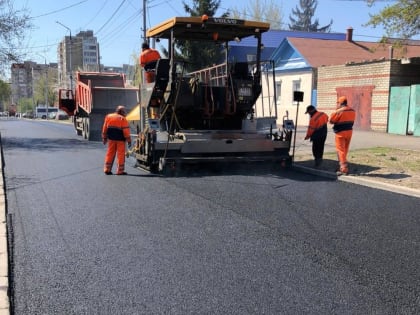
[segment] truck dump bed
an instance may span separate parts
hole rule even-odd
[[[125,79],[124,75],[116,73],[101,73],[81,72],[77,72],[76,95],[76,104],[78,108],[83,110],[86,114],[90,114],[94,108],[95,112],[100,109],[109,111],[115,105],[114,102],[108,102],[106,98],[101,98],[97,100],[93,97],[95,93],[92,91],[95,89],[106,89],[110,91],[116,88],[118,89],[125,88]],[[123,99],[116,105],[123,105]]]
[[[73,119],[74,124],[77,134],[88,140],[101,141],[101,131],[105,116],[109,113],[114,112],[118,105],[122,105],[126,107],[128,111],[137,105],[139,101],[138,97],[138,88],[125,87],[125,75],[118,73],[94,72],[77,72],[76,81],[76,87],[74,93],[70,90],[63,89],[59,91],[59,100],[60,108],[66,111]]]
[[[116,107],[120,105],[124,105],[128,111],[135,107],[138,101],[137,97],[138,93],[138,89],[134,88],[123,88],[101,87],[96,87],[92,89],[92,108],[90,108],[89,121],[89,133],[88,140],[99,141],[101,140],[101,131],[105,116],[110,113],[115,111]]]

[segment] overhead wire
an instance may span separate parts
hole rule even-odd
[[[137,21],[137,17],[141,14],[142,10],[140,9],[134,13],[124,21],[119,24],[118,26],[111,30],[103,37],[101,41],[101,45],[105,46],[110,42],[111,42],[118,36],[126,29],[131,26],[133,22]]]
[[[89,18],[89,22],[86,24],[85,24],[84,28],[85,28],[92,22],[96,19],[96,18],[101,12],[104,8],[108,2],[108,0],[105,0],[102,5],[94,16],[90,19]]]
[[[32,17],[29,18],[33,19],[46,16],[60,12],[64,11],[65,10],[79,5],[83,3],[88,1],[89,0],[84,0],[79,2],[66,7],[61,8],[47,13]]]
[[[126,1],[127,0],[122,0],[120,4],[110,17],[99,29],[99,30],[96,31],[96,34],[100,33],[105,26],[112,20],[115,15]]]

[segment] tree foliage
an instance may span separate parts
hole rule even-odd
[[[20,98],[18,101],[17,111],[23,113],[31,112],[33,113],[35,109],[35,106],[33,102],[33,99],[29,98]]]
[[[9,0],[0,0],[0,62],[3,72],[7,63],[20,61],[21,57],[17,49],[18,45],[18,42],[24,38],[25,30],[31,27],[30,19],[24,10],[15,10],[13,7],[13,2]]]
[[[34,101],[38,104],[45,104],[47,98],[48,104],[48,106],[52,106],[57,100],[57,94],[54,88],[55,83],[56,85],[56,80],[53,76],[49,75],[47,80],[46,76],[42,76],[36,81],[34,89]]]
[[[314,17],[316,9],[318,3],[317,0],[300,0],[299,3],[300,9],[297,5],[293,10],[292,8],[292,14],[288,16],[290,20],[289,29],[291,30],[313,32],[329,32],[333,21],[332,19],[329,24],[322,27],[319,26],[319,20],[317,19],[312,23],[312,18]]]
[[[387,6],[377,14],[373,15],[370,15],[370,20],[365,24],[375,27],[379,25],[382,25],[386,33],[385,35],[389,37],[399,37],[405,39],[407,39],[420,34],[420,1],[416,0],[398,0],[395,4]],[[368,5],[373,5],[377,0],[367,0]]]
[[[231,9],[230,16],[234,18],[243,19],[247,19],[265,22],[270,24],[271,29],[281,29],[283,24],[282,8],[276,3],[272,0],[268,1],[264,0],[257,0],[253,1],[249,1],[249,5],[243,9],[241,13],[238,8],[235,7]]]
[[[140,65],[139,58],[139,53],[135,52],[133,52],[131,56],[132,59],[134,64],[133,71],[133,73],[128,76],[132,81],[132,85],[135,86],[139,86],[142,82],[142,69]]]
[[[193,71],[210,65],[219,63],[223,57],[223,53],[219,42],[202,42],[183,40],[178,40],[177,44],[177,48],[179,51],[180,57],[187,61],[188,61],[187,67],[188,71]],[[192,6],[188,5],[185,1],[183,3],[185,11],[192,16],[201,16],[205,14],[211,17],[215,15],[220,5],[221,0],[194,0]],[[226,17],[229,15],[225,13],[220,17]]]
[[[0,110],[4,111],[6,108],[6,104],[9,102],[11,94],[11,90],[10,85],[6,82],[2,80],[0,80]]]

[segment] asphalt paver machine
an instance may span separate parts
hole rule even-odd
[[[138,166],[154,172],[163,171],[168,168],[173,169],[188,163],[215,162],[274,162],[284,166],[291,163],[290,150],[294,123],[288,119],[277,129],[277,107],[268,115],[262,115],[255,107],[262,92],[262,74],[270,63],[261,61],[262,34],[269,30],[269,24],[260,22],[226,18],[204,17],[174,17],[148,29],[146,34],[148,38],[159,42],[168,41],[168,57],[157,60],[154,82],[140,84],[140,104],[129,113],[128,118],[132,127],[133,140],[134,145],[129,154],[135,158]],[[211,42],[225,52],[225,62],[191,72],[185,72],[185,62],[176,58],[176,45],[177,41],[206,41]],[[255,58],[252,62],[228,62],[229,42],[237,41],[250,36],[255,37],[257,43],[254,50]],[[272,76],[274,81],[274,70]]]

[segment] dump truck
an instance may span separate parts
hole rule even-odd
[[[283,124],[277,128],[277,105],[272,103],[269,111],[256,108],[256,104],[262,93],[262,80],[263,72],[270,71],[272,90],[275,90],[275,83],[273,61],[261,61],[262,34],[270,29],[269,23],[227,18],[204,17],[174,17],[148,29],[146,33],[147,38],[160,42],[167,41],[169,57],[157,60],[155,70],[155,81],[151,83],[141,83],[140,88],[140,104],[128,114],[127,119],[135,125],[133,147],[128,154],[135,158],[138,166],[154,172],[161,172],[169,169],[173,170],[190,163],[215,162],[274,162],[284,166],[289,165],[291,161],[290,149],[294,127],[293,120],[283,116]],[[187,62],[175,56],[177,41],[206,41],[213,42],[216,48],[225,51],[225,61],[191,72],[186,71]],[[251,35],[256,38],[255,60],[247,62],[228,61],[227,54],[230,42],[240,40]],[[269,99],[276,101],[275,95]]]
[[[124,105],[129,111],[139,103],[139,88],[127,87],[125,75],[120,73],[94,72],[82,72],[80,71],[76,73],[76,86],[74,91],[70,89],[59,89],[59,108],[66,112],[72,119],[77,134],[90,141],[101,141],[101,131],[105,116],[109,113],[114,112],[118,105]]]

